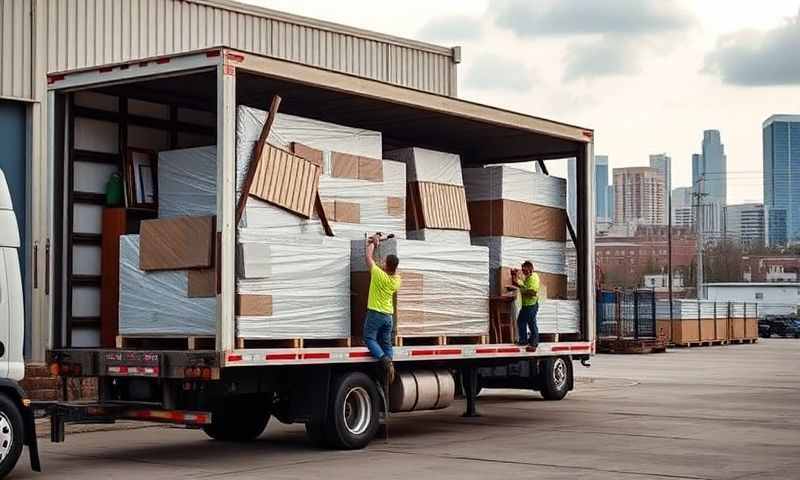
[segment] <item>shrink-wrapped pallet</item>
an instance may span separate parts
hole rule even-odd
[[[217,147],[211,146],[158,152],[158,214],[160,218],[169,218],[179,216],[203,216],[216,214]]]
[[[399,274],[402,279],[402,286],[397,294],[396,315],[395,314],[397,335],[405,337],[436,336],[478,336],[487,334],[489,328],[488,249],[478,246],[437,243],[398,239],[382,241],[375,260],[379,263],[390,253],[399,257]],[[351,264],[354,294],[353,317],[353,335],[361,335],[369,285],[369,275],[364,255],[365,241],[352,241],[352,259]]]
[[[540,301],[537,317],[537,325],[539,333],[552,334],[565,334],[578,332],[580,306],[578,301],[574,300],[566,300],[544,299]]]
[[[120,237],[119,304],[119,334],[125,336],[160,336],[164,335],[199,336],[214,336],[216,327],[216,297],[198,298],[190,298],[189,291],[188,270],[168,270],[147,272],[140,269],[140,235],[125,235]]]
[[[238,337],[248,339],[325,339],[346,338],[350,336],[350,242],[342,239],[304,236],[286,237],[279,236],[269,237],[245,231],[239,237],[238,255],[237,304],[236,329]]]
[[[430,150],[417,147],[412,147],[384,153],[384,157],[402,162],[406,166],[407,178],[407,199],[406,226],[408,238],[423,240],[436,241],[465,245],[469,243],[470,220],[467,211],[460,156],[456,154]]]
[[[469,168],[463,172],[471,224],[472,244],[490,247],[490,256],[492,293],[504,294],[511,285],[510,269],[521,267],[523,261],[530,260],[539,275],[543,288],[542,297],[564,299],[567,295],[566,224],[566,185],[563,179],[516,168],[500,166]]]
[[[405,239],[405,198],[406,190],[405,167],[402,163],[382,160],[382,138],[380,132],[353,128],[291,115],[278,114],[270,130],[269,143],[319,163],[323,169],[319,182],[319,193],[324,211],[334,233],[338,237],[354,239],[363,238],[364,233],[387,232]],[[246,168],[267,116],[267,112],[240,105],[237,118],[237,192],[241,190]],[[242,228],[268,230],[273,227],[270,222],[274,205],[251,197],[247,201]],[[324,232],[315,214],[311,219],[299,219],[296,232],[289,232],[285,221],[278,225],[282,233],[306,234]]]

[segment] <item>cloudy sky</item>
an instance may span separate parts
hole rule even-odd
[[[449,46],[461,45],[463,61],[459,68],[459,93],[460,97],[596,129],[596,154],[609,154],[611,167],[647,165],[649,153],[667,152],[673,159],[673,187],[691,184],[691,154],[699,151],[703,129],[720,129],[728,158],[728,203],[762,201],[761,122],[773,113],[800,113],[800,0],[725,1],[721,0],[434,0],[375,1],[351,0],[245,0],[250,3],[284,11]]]

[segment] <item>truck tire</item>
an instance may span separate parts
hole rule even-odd
[[[572,367],[571,362],[568,358],[560,357],[548,358],[543,362],[543,367],[540,374],[540,393],[545,400],[560,400],[565,397],[572,383]]]
[[[374,437],[379,427],[380,396],[375,383],[369,376],[360,372],[351,372],[340,377],[335,381],[332,389],[331,404],[326,424],[324,439],[334,448],[350,450],[364,448]]]
[[[214,440],[234,442],[247,442],[252,441],[259,437],[265,429],[271,416],[268,408],[263,399],[256,397],[234,397],[225,400],[219,408],[215,408],[212,412],[212,423],[203,427],[203,431]]]
[[[20,411],[16,403],[5,395],[0,394],[0,478],[4,478],[13,470],[22,452],[24,441],[24,436],[23,419]]]

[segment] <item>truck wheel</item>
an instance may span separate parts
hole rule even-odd
[[[270,412],[261,398],[231,398],[224,401],[220,408],[215,408],[212,412],[212,423],[203,427],[203,431],[212,439],[220,441],[243,442],[253,441],[261,435],[265,429],[270,418]]]
[[[379,426],[380,397],[375,383],[366,374],[359,372],[353,372],[342,376],[337,379],[332,390],[332,403],[326,426],[326,437],[332,447],[342,449],[359,449],[365,447],[375,435]]]
[[[4,395],[0,394],[0,478],[3,478],[11,472],[15,466],[21,454],[24,441],[23,419],[18,407],[11,399]]]
[[[561,357],[547,358],[543,363],[543,368],[541,372],[540,384],[541,388],[540,393],[545,400],[562,400],[566,395],[572,380],[572,366],[568,359]]]

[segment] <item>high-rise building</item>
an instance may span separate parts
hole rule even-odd
[[[701,174],[703,167],[703,160],[701,154],[692,154],[692,185],[691,189],[695,192],[699,191],[700,180]]]
[[[764,205],[757,203],[745,203],[747,204],[729,205],[723,208],[723,237],[744,246],[764,246],[766,239],[766,219]]]
[[[665,189],[665,194],[667,195],[672,191],[671,182],[671,157],[664,153],[659,154],[653,154],[649,156],[650,167],[658,169],[664,177]],[[666,220],[668,214],[667,210],[669,207],[667,199],[665,198],[664,213],[664,217]]]
[[[714,203],[720,208],[725,206],[727,201],[727,159],[721,139],[719,130],[707,130],[703,132],[702,150],[702,154],[699,160],[700,167],[699,174],[703,179],[703,192],[708,194],[706,197],[706,203]]]
[[[614,188],[613,183],[607,186],[606,192],[607,212],[609,219],[609,221],[613,222],[615,213],[615,207]]]
[[[771,242],[780,240],[780,232],[785,230],[785,243],[800,243],[800,115],[772,115],[763,124],[763,180],[764,204],[769,212],[768,219],[770,235],[769,240],[771,246],[781,244]],[[785,226],[779,223],[785,219]]]
[[[636,222],[634,223],[651,225],[666,224],[665,211],[665,193],[664,178],[659,169],[648,167],[613,168],[613,179],[615,195],[615,211],[614,220],[615,224]]]
[[[607,189],[609,184],[608,171],[608,156],[604,155],[595,155],[595,170],[596,216],[599,221],[606,221],[611,216],[608,209],[607,198]]]
[[[786,209],[765,207],[767,220],[766,225],[766,235],[768,246],[773,247],[783,246],[787,245],[787,213]]]
[[[567,211],[568,217],[573,226],[577,226],[577,166],[575,157],[567,160]]]
[[[672,222],[673,226],[693,227],[695,219],[692,201],[692,187],[679,187],[672,190]]]

